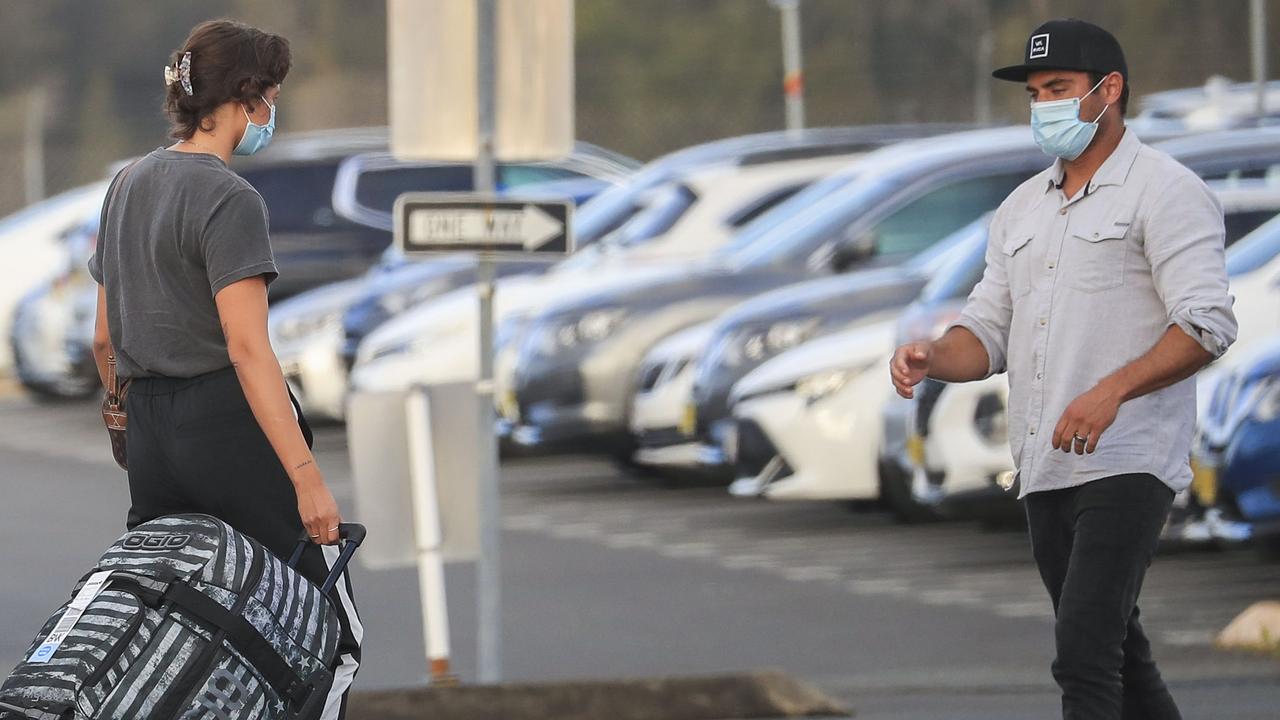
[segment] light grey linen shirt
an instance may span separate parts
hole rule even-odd
[[[973,332],[989,354],[989,373],[1009,372],[1009,439],[1023,494],[1072,487],[1115,474],[1150,473],[1177,491],[1191,482],[1189,454],[1196,413],[1194,377],[1121,404],[1115,423],[1103,432],[1092,455],[1052,449],[1052,435],[1067,405],[1107,376],[1150,350],[1170,326],[1178,326],[1216,358],[1234,341],[1237,330],[1225,267],[1223,214],[1216,197],[1195,174],[1164,153],[1144,145],[1127,129],[1119,145],[1082,190],[1069,200],[1059,188],[1064,170],[1061,160],[1015,189],[992,217],[984,275],[955,324]]]

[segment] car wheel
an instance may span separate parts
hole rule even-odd
[[[909,524],[936,522],[943,518],[933,509],[919,503],[912,497],[910,485],[910,475],[895,462],[882,459],[879,464],[879,481],[881,500],[898,521]]]

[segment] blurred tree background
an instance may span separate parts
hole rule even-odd
[[[228,16],[281,33],[291,39],[295,58],[279,119],[284,131],[385,123],[385,3],[380,0],[0,0],[0,161],[0,214],[24,203],[24,136],[34,119],[43,123],[46,194],[101,176],[110,162],[167,143],[161,108],[163,67],[195,22]],[[1198,86],[1213,74],[1249,80],[1248,0],[801,0],[809,125],[912,121],[1025,122],[1027,102],[1020,86],[988,80],[990,67],[1018,60],[1029,30],[1047,17],[1078,16],[1111,28],[1126,48],[1135,95],[1176,87]],[[735,134],[781,128],[784,121],[779,16],[766,0],[576,0],[578,137],[645,159],[696,142]],[[1280,68],[1280,43],[1271,43],[1269,67]]]

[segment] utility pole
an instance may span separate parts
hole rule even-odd
[[[799,0],[771,0],[771,4],[780,12],[781,19],[784,74],[783,86],[786,103],[786,127],[789,132],[798,133],[805,127],[805,110],[802,43],[799,8]]]
[[[30,204],[43,200],[45,193],[45,168],[44,145],[46,92],[43,86],[37,85],[28,92],[24,134],[23,167],[26,204]]]
[[[494,260],[487,251],[478,254],[478,280],[480,321],[479,378],[476,386],[479,408],[478,444],[479,456],[480,555],[477,570],[478,620],[478,674],[481,683],[494,684],[502,680],[502,626],[500,564],[501,523],[499,473],[495,429],[493,337]],[[495,165],[495,117],[497,0],[477,0],[478,62],[478,151],[475,167],[475,189],[480,196],[491,196],[496,192]]]
[[[1266,4],[1265,0],[1251,0],[1251,32],[1252,62],[1254,78],[1256,85],[1256,122],[1260,127],[1264,124],[1266,112],[1267,76],[1267,65]]]
[[[994,50],[994,34],[991,26],[989,0],[974,0],[974,25],[978,41],[974,54],[974,122],[980,125],[989,125],[992,119],[992,80],[990,75]]]

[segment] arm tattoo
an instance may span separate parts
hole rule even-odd
[[[294,469],[297,470],[314,463],[314,459],[309,459],[295,466]]]

